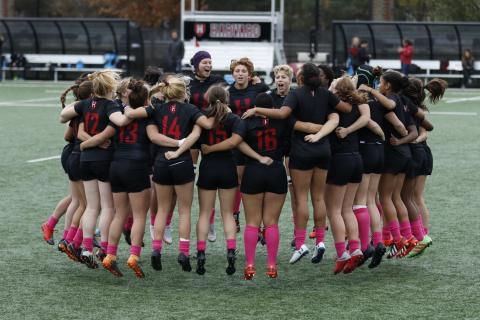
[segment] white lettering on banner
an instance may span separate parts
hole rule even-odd
[[[231,23],[230,23],[210,23],[210,37],[213,38],[260,38],[261,34],[261,26],[258,24]]]

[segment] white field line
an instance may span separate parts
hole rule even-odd
[[[61,156],[59,155],[55,156],[54,156],[42,158],[35,159],[29,160],[28,159],[27,163],[33,163],[46,161],[56,159],[60,159]]]
[[[469,101],[478,101],[480,100],[480,96],[473,96],[475,97],[460,98],[450,99],[446,99],[446,101],[445,102],[449,104],[451,103],[455,103]]]
[[[25,103],[33,102],[33,103],[45,101],[53,101],[58,100],[59,102],[59,97],[47,97],[45,98],[38,98],[34,99],[22,100],[6,101],[0,102],[0,106],[11,105],[17,105]]]
[[[431,112],[428,114],[435,115],[449,115],[466,116],[476,116],[478,115],[477,112]]]
[[[30,104],[14,105],[0,105],[0,108],[27,108],[31,107],[40,108],[58,108],[59,110],[61,109],[61,105],[59,104],[50,104],[44,103],[46,104]]]

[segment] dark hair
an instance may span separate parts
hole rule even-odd
[[[215,122],[214,126],[217,127],[226,117],[228,113],[228,91],[220,86],[216,85],[211,87],[207,90],[206,94],[209,105],[205,111],[205,115],[208,117],[215,117]]]
[[[149,86],[152,86],[156,84],[159,80],[163,73],[160,68],[152,66],[148,66],[145,71],[143,79]]]
[[[330,86],[334,79],[334,74],[332,69],[326,65],[318,65],[318,68],[322,70],[325,76],[328,80],[328,86]]]
[[[429,92],[428,96],[431,103],[435,104],[441,99],[442,99],[445,92],[448,87],[448,83],[444,80],[436,78],[434,78],[427,83],[424,88],[426,90]]]
[[[273,108],[273,97],[266,93],[260,93],[256,96],[255,101],[255,105],[256,107],[267,108]]]
[[[424,92],[427,91],[430,102],[434,104],[438,102],[443,96],[448,85],[447,82],[441,79],[435,78],[430,81],[424,86],[423,81],[417,78],[409,78],[409,85],[403,90],[403,94],[408,98],[416,105],[424,110],[428,110],[424,103],[424,101],[428,95]]]
[[[408,45],[413,45],[413,42],[411,40],[407,39],[406,40],[405,38],[404,43]]]
[[[304,80],[304,85],[310,88],[311,89],[316,89],[321,86],[320,85],[320,80],[319,78],[320,72],[318,67],[312,63],[305,63],[302,67],[303,78]]]
[[[128,85],[128,89],[132,91],[128,94],[128,99],[130,107],[135,108],[133,109],[144,106],[149,94],[144,81],[140,80],[131,79]]]
[[[386,72],[382,74],[382,78],[387,82],[390,84],[391,90],[392,92],[397,93],[401,93],[401,91],[405,89],[409,84],[409,82],[408,77],[405,76],[399,72],[391,70],[387,70]]]
[[[65,107],[66,97],[69,92],[72,91],[76,101],[78,101],[86,99],[90,97],[93,93],[93,85],[91,81],[87,80],[82,81],[82,79],[86,79],[84,78],[80,78],[78,79],[77,79],[75,84],[66,89],[62,94],[60,98],[60,101],[62,105],[62,109]]]

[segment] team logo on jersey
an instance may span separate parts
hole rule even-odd
[[[176,104],[172,104],[170,107],[170,112],[172,113],[176,113]]]
[[[195,23],[194,25],[194,29],[195,35],[199,38],[201,37],[205,34],[206,30],[206,24],[204,23]]]
[[[96,101],[92,101],[91,106],[92,109],[95,109],[96,107],[97,102]]]

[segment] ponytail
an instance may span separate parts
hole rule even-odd
[[[64,91],[60,97],[60,101],[62,106],[62,109],[65,108],[66,97],[69,92],[75,89],[78,89],[79,87],[79,85],[77,84],[71,86]],[[76,98],[75,96],[76,100],[78,100],[77,97]],[[75,95],[75,90],[74,93]]]
[[[438,103],[443,97],[443,96],[445,92],[448,87],[448,83],[444,80],[436,78],[434,78],[426,84],[424,88],[428,93],[429,101],[434,104]]]
[[[216,127],[223,122],[226,117],[228,113],[228,106],[227,102],[228,98],[228,92],[223,88],[219,86],[213,86],[208,89],[206,94],[209,105],[205,111],[205,115],[208,117],[214,117],[214,127]]]

